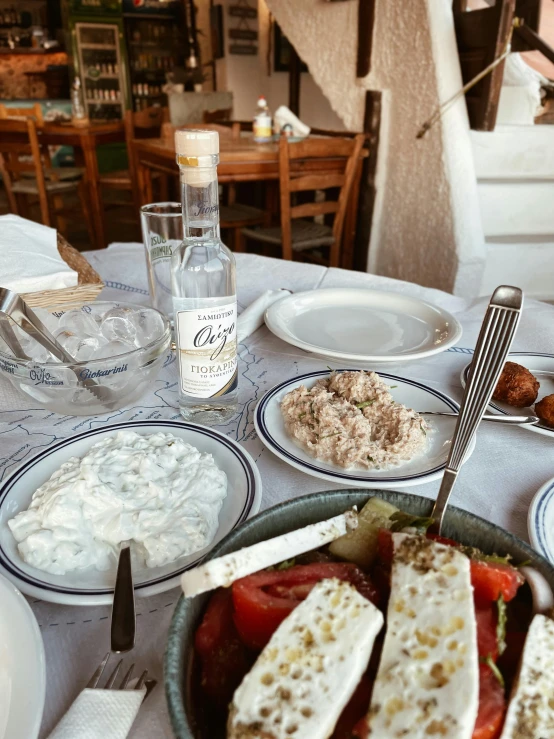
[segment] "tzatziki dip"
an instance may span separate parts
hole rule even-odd
[[[120,542],[131,540],[134,560],[141,566],[159,567],[204,548],[214,539],[218,526],[218,517],[227,492],[227,476],[216,464],[211,454],[204,453],[170,433],[140,435],[133,431],[124,430],[97,442],[83,458],[73,457],[63,464],[34,494],[28,509],[17,514],[8,524],[17,543],[20,556],[31,566],[58,575],[81,568],[94,567],[100,570],[110,569],[116,564]]]

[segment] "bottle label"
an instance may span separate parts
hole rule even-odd
[[[235,301],[222,306],[212,308],[184,310],[176,312],[175,321],[178,348],[181,391],[187,395],[200,398],[220,397],[237,388],[237,341],[236,337],[237,305]]]

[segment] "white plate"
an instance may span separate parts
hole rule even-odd
[[[451,314],[432,304],[396,293],[350,288],[331,288],[293,294],[276,302],[266,310],[265,319],[268,328],[281,339],[297,347],[316,354],[345,361],[372,362],[410,361],[440,353],[458,342],[462,334],[461,325]]]
[[[154,595],[178,586],[181,573],[192,567],[218,542],[238,525],[259,511],[261,500],[261,478],[252,457],[234,441],[214,429],[178,421],[140,421],[113,425],[88,431],[55,444],[21,466],[0,488],[0,570],[25,593],[51,602],[88,606],[112,603],[115,565],[113,571],[101,572],[93,568],[81,569],[62,576],[53,575],[30,566],[23,561],[7,523],[16,513],[27,508],[33,494],[65,461],[74,456],[82,457],[95,443],[124,429],[129,429],[145,435],[161,432],[171,433],[204,452],[212,454],[217,465],[226,473],[228,480],[228,492],[219,515],[219,526],[216,536],[209,547],[162,567],[134,570],[135,593],[140,596]]]
[[[535,495],[531,504],[528,515],[528,530],[531,543],[535,550],[541,554],[554,565],[554,478],[543,485]]]
[[[510,352],[507,359],[523,366],[530,370],[540,383],[540,387],[537,400],[554,393],[554,355],[545,353],[521,352]],[[491,401],[490,407],[504,415],[535,415],[534,409],[530,407],[526,408],[517,408],[498,401]],[[530,425],[522,425],[521,428],[548,436],[554,437],[554,429],[541,423]],[[471,362],[462,369],[461,378],[462,385],[465,389],[466,380]]]
[[[36,739],[40,728],[45,698],[45,657],[41,633],[33,612],[24,597],[12,583],[0,575],[0,739]]]
[[[329,375],[328,371],[317,371],[298,376],[276,386],[265,394],[258,404],[255,414],[255,424],[257,432],[264,444],[277,456],[292,466],[310,475],[333,482],[365,488],[393,488],[398,485],[409,486],[427,483],[441,477],[445,466],[455,425],[455,417],[426,417],[432,428],[428,433],[428,445],[426,451],[415,459],[400,466],[386,470],[349,470],[317,460],[309,455],[289,437],[285,429],[280,404],[286,394],[301,385],[311,388],[317,380]],[[398,386],[391,391],[395,401],[418,411],[458,411],[459,405],[446,395],[423,384],[397,376],[379,372],[379,376],[386,382]],[[474,438],[465,460],[470,456],[475,446]],[[348,371],[343,369],[336,372]]]

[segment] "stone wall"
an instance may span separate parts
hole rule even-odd
[[[45,72],[48,65],[60,65],[67,64],[67,54],[63,52],[48,54],[6,54],[0,55],[0,99],[44,99],[48,97],[46,86],[43,79],[30,77],[25,73],[30,72]]]
[[[377,0],[371,72],[366,79],[356,80],[356,64],[358,29],[358,2],[323,3],[319,0],[267,0],[270,9],[304,61],[336,113],[350,130],[361,130],[366,89],[383,92],[383,110],[377,178],[377,198],[373,220],[367,269],[372,272],[406,280],[470,297],[478,294],[486,254],[466,108],[462,98],[421,141],[416,138],[418,130],[441,103],[449,99],[462,85],[454,31],[451,0]]]

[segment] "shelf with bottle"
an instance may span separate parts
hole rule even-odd
[[[90,105],[113,105],[122,106],[122,101],[120,100],[93,99],[88,98],[87,97],[86,102]]]

